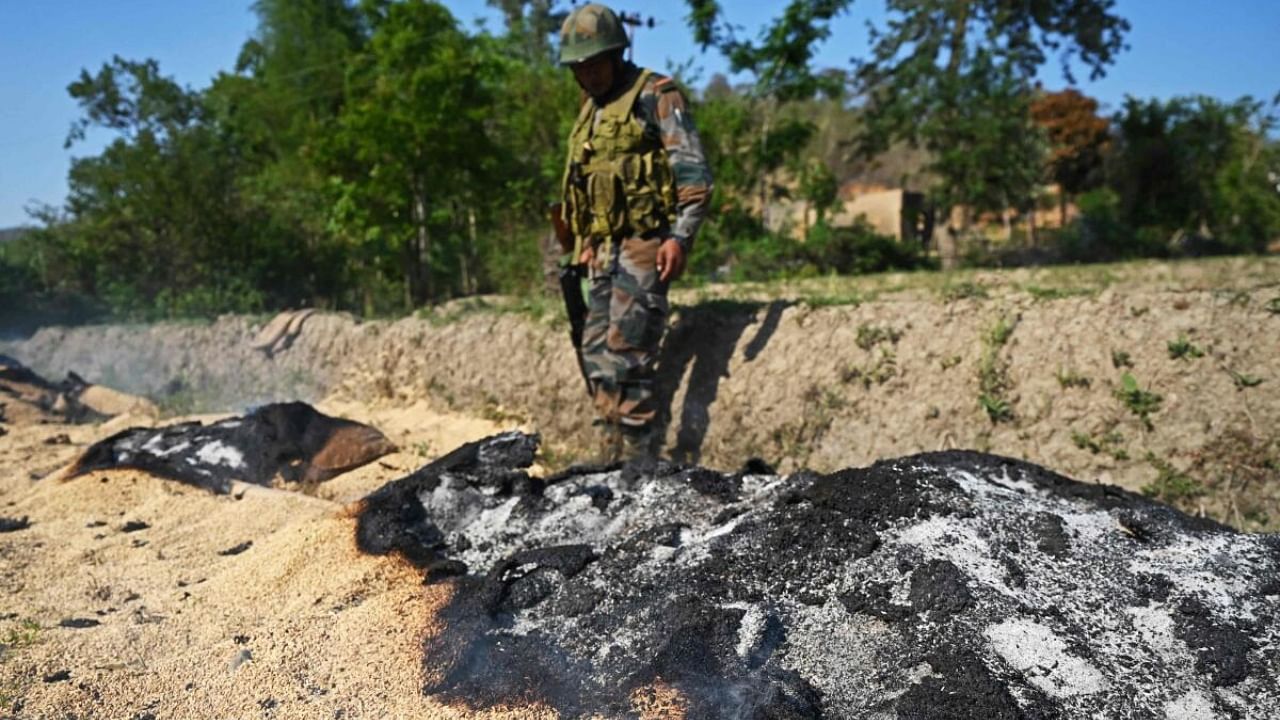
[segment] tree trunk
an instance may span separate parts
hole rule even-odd
[[[769,173],[761,166],[760,179],[760,213],[761,223],[768,231],[769,221],[768,190],[769,181],[768,179]],[[768,135],[770,124],[770,114],[767,99],[765,104],[760,143],[761,149],[760,157],[763,162],[767,154],[768,144]]]
[[[419,191],[414,191],[413,212],[416,228],[413,264],[415,269],[416,281],[412,290],[411,297],[415,305],[428,302],[434,297],[430,259],[430,237],[427,222],[427,208],[425,195]]]
[[[478,268],[477,253],[478,240],[477,219],[474,206],[468,206],[468,246],[464,254],[463,273],[463,285],[465,294],[470,295],[478,292],[478,282],[474,275],[474,268]]]
[[[1003,204],[1004,206],[1001,210],[1001,219],[1005,237],[1005,243],[1012,244],[1013,237],[1013,225],[1010,216],[1010,210],[1008,198],[1005,195]]]
[[[949,208],[945,214],[945,222],[935,223],[932,239],[936,247],[941,269],[948,270],[955,267],[956,243],[956,230],[954,221],[956,213],[956,208]]]
[[[965,55],[966,45],[967,23],[970,11],[970,0],[957,0],[954,7],[953,26],[948,58],[947,73],[950,79],[954,80],[958,75],[962,61]]]

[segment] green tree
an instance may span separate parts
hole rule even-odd
[[[221,132],[229,137],[246,165],[237,180],[261,239],[289,256],[288,262],[272,269],[272,284],[303,284],[306,289],[295,302],[306,300],[321,306],[341,307],[347,303],[344,293],[351,283],[349,248],[329,226],[330,192],[326,148],[346,99],[348,66],[367,41],[367,29],[356,9],[344,0],[261,0],[253,5],[259,25],[239,53],[233,73],[220,73],[206,94],[206,104]]]
[[[1114,120],[1117,129],[1116,148],[1108,166],[1109,182],[1118,194],[1121,221],[1149,239],[1138,252],[1161,251],[1163,242],[1179,231],[1208,236],[1227,250],[1259,251],[1280,232],[1280,198],[1274,178],[1280,165],[1280,146],[1270,137],[1276,127],[1275,109],[1246,96],[1230,103],[1199,95],[1162,101],[1128,98]]]
[[[399,2],[368,2],[363,6],[372,32],[366,49],[354,59],[348,75],[349,96],[339,118],[331,149],[335,156],[349,158],[345,173],[336,183],[336,222],[354,239],[392,252],[401,270],[404,304],[408,309],[459,292],[474,291],[476,211],[492,178],[497,151],[488,132],[493,104],[491,89],[498,68],[486,54],[477,52],[477,41],[463,33],[448,10],[438,3],[419,0]],[[388,270],[385,255],[380,270]]]
[[[1021,208],[1030,204],[1038,134],[1026,111],[1031,81],[1051,50],[1059,51],[1062,68],[1069,78],[1077,61],[1089,69],[1091,77],[1099,77],[1122,48],[1128,23],[1113,13],[1113,0],[1039,0],[1033,3],[1011,4],[1002,0],[886,0],[888,19],[884,26],[871,28],[871,54],[855,62],[855,87],[864,104],[864,124],[858,134],[862,153],[872,157],[899,141],[928,149],[935,159],[931,169],[939,180],[938,195],[943,204],[988,209],[1000,203]],[[688,0],[695,34],[701,42],[719,47],[736,67],[753,67],[789,92],[813,89],[818,78],[809,66],[815,45],[829,38],[831,20],[847,9],[852,0],[793,0],[756,43],[740,41],[726,30],[716,0]]]
[[[45,212],[53,222],[47,238],[64,287],[106,299],[115,309],[137,315],[154,308],[167,315],[258,307],[263,300],[255,288],[255,274],[268,259],[256,250],[249,228],[242,221],[241,199],[236,188],[237,156],[207,119],[201,96],[162,75],[155,60],[135,62],[116,57],[93,75],[86,71],[67,89],[85,113],[73,126],[67,144],[76,143],[91,126],[114,130],[118,135],[100,155],[73,160],[64,222]]]

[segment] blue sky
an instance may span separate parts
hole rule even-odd
[[[66,174],[72,157],[96,153],[110,136],[97,134],[68,151],[62,148],[68,129],[79,113],[65,89],[83,67],[94,70],[114,54],[133,59],[156,58],[165,73],[192,87],[203,88],[219,70],[230,68],[256,23],[248,0],[0,0],[0,179],[0,228],[29,222],[23,208],[34,202],[60,205],[66,194]],[[1247,93],[1268,100],[1280,91],[1280,0],[1118,0],[1118,12],[1130,20],[1129,51],[1121,55],[1105,79],[1093,83],[1079,77],[1082,89],[1114,109],[1127,94],[1160,98],[1201,93],[1231,100]],[[640,29],[636,42],[636,61],[661,69],[693,59],[704,80],[725,67],[718,55],[699,53],[683,20],[686,12],[683,0],[648,0],[618,5],[622,10],[639,10],[660,20],[656,29]],[[841,66],[866,50],[865,21],[881,17],[880,0],[864,0],[837,23],[836,33],[818,57],[822,65]],[[734,21],[752,33],[786,2],[722,0]],[[501,21],[481,0],[445,0],[461,22],[470,27],[479,17],[498,30]],[[1064,85],[1055,65],[1044,68],[1044,82],[1050,89]]]

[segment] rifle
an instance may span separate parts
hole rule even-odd
[[[582,351],[582,343],[588,309],[583,284],[587,276],[586,267],[578,263],[578,258],[573,257],[574,239],[563,217],[563,204],[557,202],[548,206],[548,214],[562,252],[558,276],[570,327],[570,337],[588,395],[593,395],[592,385],[584,361]]]

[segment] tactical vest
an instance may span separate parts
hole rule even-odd
[[[677,205],[674,178],[660,134],[646,135],[644,122],[635,115],[635,103],[652,72],[642,69],[629,89],[599,110],[592,99],[585,101],[570,135],[568,159],[563,181],[564,219],[575,239],[574,258],[578,257],[586,246],[597,246],[597,253],[609,258],[614,241],[629,237],[640,237],[668,231],[675,221]]]

